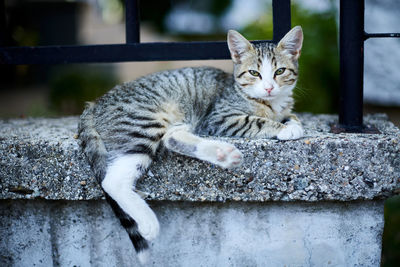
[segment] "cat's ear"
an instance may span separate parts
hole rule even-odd
[[[230,51],[231,57],[234,63],[239,64],[237,63],[242,63],[244,59],[248,57],[250,52],[254,50],[253,45],[244,37],[239,33],[238,32],[233,30],[229,30],[228,32],[227,39],[228,46]]]
[[[277,46],[278,48],[292,56],[294,60],[298,60],[299,56],[300,57],[303,40],[303,32],[301,26],[296,26],[290,30],[281,40],[278,44]]]

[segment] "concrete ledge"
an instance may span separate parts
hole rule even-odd
[[[236,145],[245,155],[243,167],[235,170],[224,170],[210,164],[167,152],[160,153],[158,160],[151,168],[147,176],[138,182],[138,189],[150,193],[149,200],[190,201],[308,201],[334,200],[341,201],[382,199],[395,194],[400,189],[400,131],[382,115],[367,116],[364,121],[375,126],[383,133],[378,135],[358,134],[329,134],[329,125],[335,122],[336,116],[301,114],[300,118],[305,128],[305,137],[299,140],[286,142],[268,139],[253,140],[221,138]],[[102,199],[102,192],[93,177],[89,167],[81,153],[76,139],[77,117],[68,117],[53,119],[20,119],[0,121],[0,199],[30,199],[34,198],[76,200]]]
[[[302,114],[300,118],[304,123],[306,136],[299,140],[285,142],[268,139],[253,140],[220,138],[234,144],[244,152],[244,165],[238,170],[224,170],[207,163],[163,151],[149,171],[138,183],[138,189],[149,193],[149,202],[160,220],[161,235],[151,245],[152,256],[149,266],[373,266],[379,266],[383,224],[383,199],[399,192],[400,184],[400,131],[382,115],[367,116],[364,121],[377,127],[383,133],[378,135],[356,134],[329,134],[329,124],[335,123],[335,116]],[[0,237],[0,266],[91,266],[134,266],[139,265],[127,235],[107,204],[78,145],[76,138],[77,117],[52,119],[0,120]]]
[[[151,205],[160,220],[161,230],[160,236],[151,245],[151,254],[148,266],[178,267],[199,266],[273,267],[292,266],[380,266],[381,240],[383,225],[383,201],[367,201],[344,203],[325,202],[314,203],[294,202],[242,203],[238,202],[222,203],[206,203],[151,201]],[[0,200],[0,222],[10,227],[0,227],[0,265],[24,267],[37,266],[140,266],[128,236],[104,200],[84,201]]]

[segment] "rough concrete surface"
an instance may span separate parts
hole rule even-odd
[[[342,201],[385,198],[398,192],[400,185],[400,131],[383,115],[365,116],[365,123],[375,125],[382,134],[331,134],[329,124],[336,122],[336,116],[301,114],[300,118],[305,128],[305,137],[298,140],[282,141],[271,139],[259,139],[255,140],[227,138],[219,138],[237,146],[244,154],[244,162],[241,168],[230,170],[225,170],[208,163],[189,158],[165,151],[160,154],[146,176],[138,182],[138,189],[149,193],[148,200],[197,201],[304,201],[337,200]],[[80,200],[101,199],[103,195],[92,174],[80,150],[76,139],[77,117],[67,117],[52,119],[17,119],[0,121],[0,199],[30,199],[34,198]]]
[[[368,201],[343,203],[331,202],[306,203],[302,202],[289,203],[281,202],[245,203],[241,202],[215,203],[153,201],[149,202],[158,216],[162,230],[159,237],[150,245],[151,257],[148,266],[173,267],[230,267],[335,266],[380,266],[381,240],[383,225],[383,201]],[[0,200],[0,266],[30,267],[35,266],[89,266],[104,267],[139,266],[132,246],[126,233],[112,213],[111,209],[104,200],[79,201],[17,200]]]

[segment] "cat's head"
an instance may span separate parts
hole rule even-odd
[[[236,82],[245,94],[251,98],[266,100],[270,101],[279,96],[286,95],[291,95],[292,91],[296,84],[298,76],[298,61],[301,51],[303,36],[302,27],[296,26],[285,35],[277,45],[270,43],[252,44],[236,31],[232,30],[228,31],[228,45],[234,65],[234,77]]]

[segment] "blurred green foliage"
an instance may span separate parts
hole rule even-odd
[[[382,262],[382,266],[387,267],[395,267],[399,266],[400,260],[400,213],[400,196],[396,196],[391,198],[386,201],[385,206],[385,222],[383,240]]]
[[[107,68],[96,67],[91,65],[88,66],[82,65],[77,66],[71,65],[57,68],[53,71],[49,84],[50,84],[50,110],[59,115],[63,115],[80,114],[83,110],[84,102],[93,100],[102,95],[116,85],[118,82],[111,70]]]
[[[296,99],[296,111],[301,112],[324,113],[333,113],[337,111],[339,80],[339,58],[335,8],[333,3],[330,10],[323,12],[314,12],[303,9],[294,2],[292,5],[292,26],[301,25],[304,33],[304,40],[301,57],[299,62],[300,74],[299,80],[296,88],[294,92]],[[272,13],[268,13],[242,30],[243,34],[248,38],[253,40],[262,39],[272,39],[273,36]]]
[[[211,1],[210,8],[210,13],[217,16],[223,15],[224,11],[229,7],[232,1],[233,0],[220,0],[216,1]]]
[[[140,1],[141,20],[152,24],[154,28],[163,33],[168,31],[165,24],[165,19],[169,12],[174,8],[178,6],[183,4],[191,8],[191,9],[211,14],[215,16],[219,16],[223,15],[224,11],[231,5],[232,0],[206,0],[198,1],[176,0],[164,1],[166,0],[154,0],[150,1]]]

